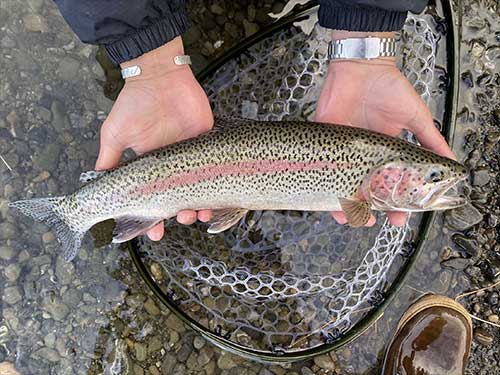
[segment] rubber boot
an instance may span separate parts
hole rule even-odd
[[[385,356],[382,375],[460,375],[464,373],[470,351],[472,332],[472,322],[469,314],[459,303],[447,297],[435,295],[428,295],[420,299],[407,310],[400,321]]]

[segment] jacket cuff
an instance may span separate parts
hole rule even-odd
[[[372,7],[354,7],[342,5],[333,5],[327,4],[321,5],[318,12],[319,24],[324,27],[331,29],[353,31],[371,31],[376,32],[397,31],[403,28],[407,15],[407,11],[390,11]]]
[[[112,62],[117,65],[121,63],[138,57],[150,51],[160,47],[186,31],[191,26],[187,15],[185,11],[180,11],[172,14],[169,18],[161,19],[146,28],[140,29],[134,33],[128,35],[122,39],[104,46]]]

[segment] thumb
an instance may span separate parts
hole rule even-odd
[[[110,130],[110,126],[105,122],[101,128],[100,139],[100,148],[98,157],[96,162],[95,169],[98,170],[104,170],[112,168],[118,165],[122,154],[124,150],[124,147],[117,140],[114,136]]]
[[[421,143],[423,147],[433,151],[438,154],[445,157],[456,160],[456,156],[455,155],[440,132],[436,127],[433,120],[432,114],[423,101],[422,101],[411,127],[409,130],[413,132],[417,138]]]

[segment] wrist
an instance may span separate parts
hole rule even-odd
[[[121,63],[120,66],[123,69],[134,66],[138,66],[141,70],[141,74],[139,76],[127,78],[126,81],[141,80],[153,78],[178,70],[189,68],[187,65],[178,65],[173,61],[176,56],[184,55],[184,49],[181,37],[177,37],[167,43],[134,59]]]

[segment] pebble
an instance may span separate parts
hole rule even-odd
[[[200,336],[195,336],[195,337],[193,341],[193,345],[195,349],[200,350],[205,344],[205,340]]]
[[[228,22],[224,25],[224,29],[232,38],[237,40],[240,36],[240,29],[234,24]]]
[[[313,371],[307,367],[302,367],[301,370],[301,375],[315,375]]]
[[[0,365],[0,374],[5,375],[22,375],[15,369],[14,364],[13,364],[9,362],[1,362]]]
[[[72,81],[79,78],[80,63],[76,59],[66,56],[60,61],[56,72],[60,79],[64,81]]]
[[[479,210],[469,203],[469,204],[463,206],[452,210],[446,211],[445,216],[445,222],[450,228],[455,229],[461,231],[468,229],[482,221],[483,217]]]
[[[225,13],[224,9],[217,3],[215,3],[211,5],[210,10],[213,14],[219,15],[223,15]]]
[[[55,333],[53,332],[49,333],[44,337],[44,343],[47,347],[52,348],[54,348],[56,340]]]
[[[184,343],[181,347],[179,351],[177,353],[177,360],[180,362],[185,362],[191,353],[192,352],[192,348],[190,343]]]
[[[60,357],[57,351],[53,349],[47,347],[43,347],[32,353],[32,357],[44,359],[50,362],[57,363],[60,359]]]
[[[22,17],[22,19],[25,27],[28,31],[37,32],[47,32],[48,30],[48,26],[46,21],[41,15],[37,14],[27,14]]]
[[[491,345],[493,343],[494,339],[492,335],[487,331],[486,330],[479,327],[475,329],[474,328],[474,333],[473,335],[475,340],[482,345],[487,347]]]
[[[40,174],[33,179],[33,182],[38,183],[45,181],[50,177],[50,172],[46,171],[42,171]]]
[[[4,274],[5,276],[9,282],[14,283],[18,278],[20,274],[21,270],[21,269],[20,265],[16,263],[13,263],[8,265],[8,266],[4,268]]]
[[[191,370],[193,370],[198,367],[197,357],[195,352],[191,352],[189,356],[186,361],[186,367]]]
[[[156,281],[162,281],[164,278],[163,270],[161,266],[157,263],[152,263],[150,269],[151,273]]]
[[[487,299],[488,303],[492,306],[498,306],[499,299],[498,298],[499,296],[497,292],[494,292],[490,294]]]
[[[460,233],[455,233],[457,234],[452,235],[451,239],[460,249],[464,251],[469,255],[473,257],[477,255],[479,255],[478,254],[480,250],[480,246],[478,242],[476,240],[468,238]]]
[[[0,240],[6,240],[13,239],[17,238],[17,234],[16,227],[12,224],[8,222],[2,222],[4,223],[0,223]]]
[[[0,246],[0,258],[4,260],[11,260],[16,254],[15,250],[10,246]]]
[[[473,185],[476,186],[482,187],[488,184],[490,180],[490,174],[488,169],[478,169],[480,170],[475,170],[473,173]]]
[[[139,294],[130,294],[132,295],[128,295],[125,299],[126,304],[130,307],[134,308],[135,309],[141,307],[144,303],[146,299],[146,296]]]
[[[207,346],[201,348],[197,360],[200,367],[202,367],[209,363],[213,355],[213,353],[212,349]]]
[[[63,257],[57,257],[56,261],[55,274],[57,278],[57,281],[64,285],[70,284],[74,277],[75,276],[73,263],[65,261]],[[51,241],[46,242],[44,238],[44,243],[53,242]]]
[[[336,367],[335,364],[330,356],[326,354],[323,355],[317,356],[315,356],[313,360],[315,364],[319,367],[326,370],[335,370]]]
[[[180,340],[180,336],[178,332],[176,331],[170,331],[169,342],[169,346],[172,347]]]
[[[155,316],[160,314],[161,311],[160,310],[153,299],[149,298],[148,298],[144,305],[145,310],[150,314]]]
[[[66,114],[66,110],[64,104],[57,100],[54,100],[51,105],[52,122],[52,126],[58,131],[60,132],[61,131],[69,125],[69,120]]]
[[[135,350],[135,356],[137,360],[142,362],[142,361],[146,360],[147,356],[147,350],[146,346],[142,343],[136,343],[134,348]]]
[[[52,318],[57,321],[63,321],[69,312],[69,308],[62,301],[59,297],[52,297],[48,296],[43,299],[42,303],[42,307],[45,311],[49,313]]]
[[[163,346],[163,343],[160,337],[156,336],[154,336],[149,340],[148,347],[148,354],[151,355],[156,352],[160,350]]]
[[[3,299],[7,304],[14,305],[21,301],[22,297],[20,292],[17,286],[12,286],[10,287],[6,287],[3,292]]]
[[[177,362],[175,355],[171,353],[167,353],[163,359],[162,362],[161,366],[162,374],[172,374],[172,373]]]
[[[8,36],[6,35],[1,39],[0,44],[3,48],[12,48],[16,46],[16,42]]]
[[[495,314],[492,314],[488,316],[488,321],[492,322],[493,323],[498,323],[499,321],[499,316]]]
[[[183,333],[186,329],[184,324],[175,314],[171,313],[168,317],[166,321],[166,325],[168,328],[173,330],[179,333]]]
[[[456,270],[463,270],[468,267],[471,263],[471,259],[461,258],[452,258],[441,263],[442,267],[450,268]]]
[[[33,157],[33,165],[38,169],[42,171],[53,171],[57,169],[57,165],[61,154],[61,146],[57,143],[50,143],[37,151]]]
[[[259,31],[259,26],[255,23],[250,22],[245,19],[244,21],[243,19],[243,24],[245,32],[245,37],[248,37],[254,34]]]
[[[217,361],[217,365],[219,369],[224,370],[229,370],[237,366],[233,359],[233,355],[227,353],[223,353],[218,359]]]

